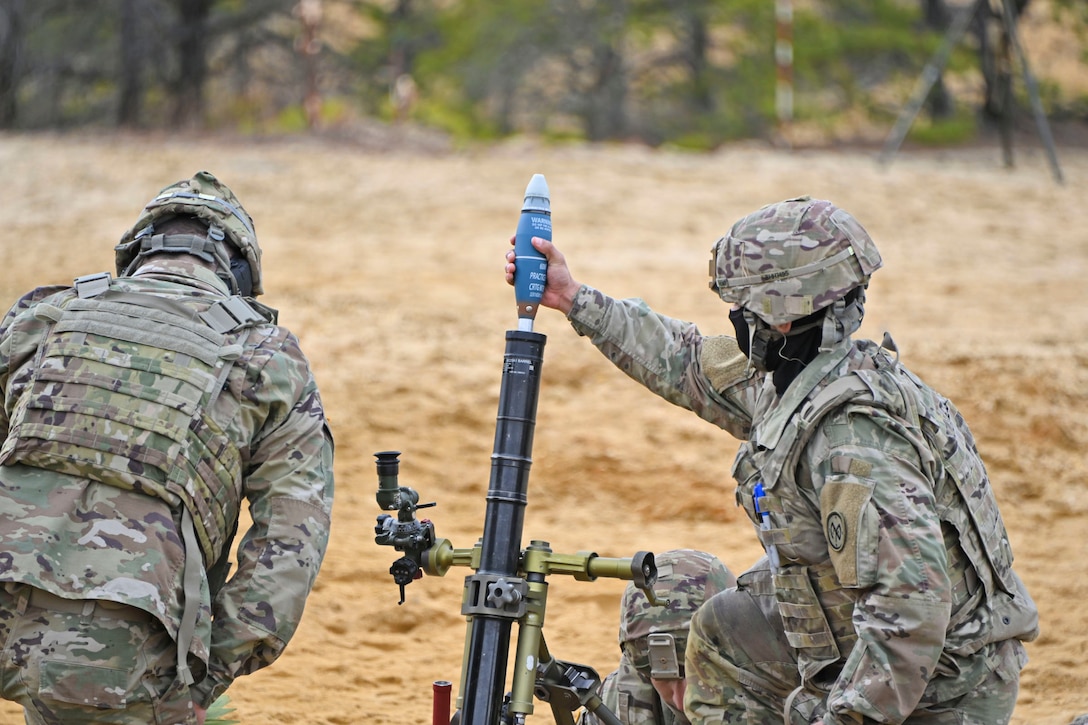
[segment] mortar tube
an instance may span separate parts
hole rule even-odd
[[[542,334],[520,330],[508,330],[506,334],[506,347],[481,548],[479,574],[516,576],[518,572],[534,430],[542,364],[542,355],[546,337]],[[478,613],[472,617],[466,637],[466,653],[460,692],[462,725],[492,725],[499,721],[504,693],[512,622],[510,615]]]

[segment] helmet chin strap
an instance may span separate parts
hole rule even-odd
[[[820,352],[825,352],[831,350],[833,346],[843,341],[860,328],[864,315],[865,287],[859,287],[853,298],[848,300],[849,296],[837,299],[829,308],[823,320],[823,325]]]

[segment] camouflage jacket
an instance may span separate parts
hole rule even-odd
[[[783,564],[774,582],[781,612],[814,615],[819,629],[798,630],[785,616],[787,632],[806,680],[823,674],[828,723],[869,719],[899,723],[911,713],[931,685],[945,694],[955,691],[957,665],[993,640],[1033,638],[1037,632],[1036,608],[1011,570],[1011,552],[985,472],[965,425],[953,408],[872,343],[847,340],[816,358],[779,399],[771,384],[748,370],[733,339],[703,337],[694,325],[659,316],[638,300],[616,300],[583,286],[568,317],[620,369],[668,401],[689,409],[745,441],[734,467],[739,499],[760,531],[750,498],[756,480],[767,485],[773,531],[760,533],[765,546],[776,545]],[[833,395],[815,414],[813,403],[829,387]],[[979,578],[967,581],[965,559],[969,558]],[[830,386],[849,376],[849,391]],[[868,383],[854,371],[867,369]]]
[[[209,414],[239,452],[237,495],[248,500],[251,522],[236,551],[237,570],[214,596],[206,574],[201,583],[200,613],[190,653],[207,665],[207,677],[195,685],[196,700],[207,706],[238,676],[256,671],[276,659],[295,632],[327,547],[333,491],[332,444],[314,377],[294,335],[279,325],[264,323],[251,328],[239,350],[231,351],[232,362]],[[5,446],[8,457],[0,472],[0,581],[22,582],[70,599],[108,599],[142,608],[157,617],[171,633],[178,633],[183,607],[182,572],[186,554],[181,527],[181,506],[176,498],[123,489],[40,459],[25,464],[10,444]],[[0,324],[0,439],[12,444],[25,406],[49,389],[31,390],[44,336],[49,335],[58,310],[74,297],[70,287],[37,288],[17,301]],[[170,257],[153,259],[133,276],[112,282],[119,291],[168,298],[199,306],[227,297],[225,284],[201,265]],[[233,531],[215,532],[226,549]],[[238,518],[234,509],[219,524],[227,527]],[[52,418],[51,425],[63,425],[64,415]],[[145,374],[154,377],[153,362]]]
[[[605,706],[618,717],[624,725],[689,725],[687,718],[664,703],[649,679],[638,671],[626,656],[622,655],[619,667],[605,678],[600,690],[600,696]],[[578,721],[579,725],[599,725],[602,721],[591,712],[585,711]]]

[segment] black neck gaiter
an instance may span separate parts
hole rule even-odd
[[[786,334],[776,355],[770,356],[767,366],[772,373],[774,385],[778,396],[782,395],[792,382],[818,354],[822,339],[822,319],[826,310],[821,310],[794,322],[794,327],[802,327],[812,323],[817,323],[811,328],[795,334]]]
[[[824,317],[835,305],[829,305],[793,322],[790,333],[770,343],[765,366],[771,373],[777,395],[781,396],[793,381],[818,354],[821,347]],[[751,334],[742,308],[729,311],[729,318],[733,325],[741,352],[750,357]],[[865,287],[857,287],[846,293],[842,298],[847,308],[862,297]],[[759,325],[767,326],[760,320]],[[859,312],[863,313],[859,302]]]
[[[767,370],[771,372],[777,395],[781,396],[789,385],[818,354],[822,338],[822,319],[827,309],[821,309],[816,312],[794,321],[793,328],[802,330],[796,333],[790,333],[771,343],[765,363]],[[739,347],[746,356],[750,356],[750,330],[744,318],[742,309],[730,310],[729,317],[734,327]]]

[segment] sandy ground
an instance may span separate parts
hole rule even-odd
[[[971,422],[1000,498],[1020,571],[1041,609],[1043,635],[1031,646],[1014,723],[1063,725],[1088,709],[1088,547],[1088,484],[1084,452],[1088,442],[1088,203],[1088,151],[1059,148],[1066,184],[1055,184],[1037,143],[1018,147],[1016,169],[1003,169],[999,148],[937,153],[903,152],[885,169],[867,152],[787,152],[743,145],[702,156],[626,147],[552,149],[528,142],[454,153],[367,149],[308,141],[266,143],[118,137],[0,136],[0,298],[10,301],[29,287],[111,268],[113,243],[158,188],[206,167],[230,184],[254,216],[265,254],[266,300],[301,339],[318,377],[337,440],[337,497],[331,548],[297,636],[278,664],[238,682],[230,691],[243,723],[397,724],[430,722],[432,681],[459,681],[465,625],[459,606],[466,567],[410,584],[403,606],[387,570],[396,554],[373,541],[376,450],[403,450],[400,481],[439,505],[425,513],[455,546],[469,549],[481,535],[506,331],[517,326],[512,292],[502,279],[503,258],[529,176],[541,171],[551,186],[556,236],[578,277],[617,296],[641,296],[657,309],[697,322],[708,335],[730,331],[725,308],[705,287],[708,249],[736,218],[768,202],[804,193],[830,198],[854,213],[877,239],[887,265],[874,279],[863,333],[872,338],[891,330],[907,364],[958,403]],[[739,572],[758,558],[758,544],[734,501],[728,469],[737,445],[728,435],[655,398],[619,373],[553,311],[544,311],[535,328],[547,336],[523,543],[544,539],[560,554],[590,550],[611,558],[686,546],[713,551]],[[545,631],[553,655],[607,672],[613,666],[620,581],[552,576]],[[0,724],[22,722],[17,708],[1,703]],[[542,703],[529,722],[552,721]]]

